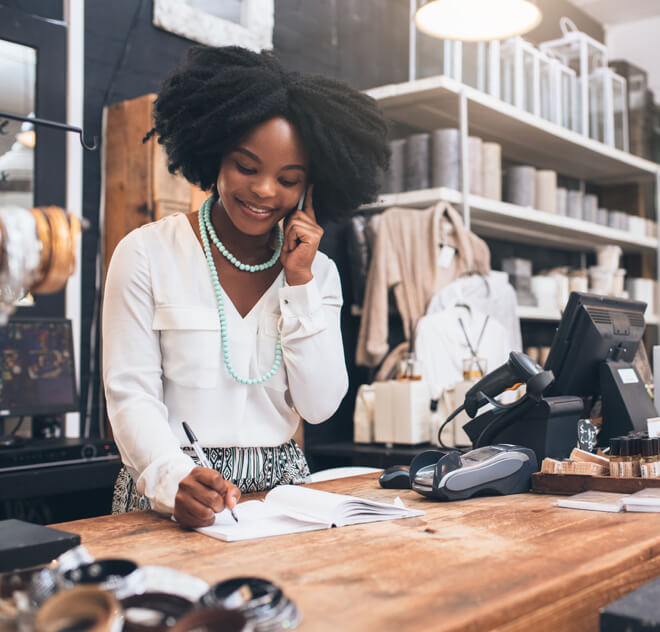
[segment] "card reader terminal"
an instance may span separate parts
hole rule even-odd
[[[507,444],[496,444],[476,449],[463,454],[451,452],[442,457],[434,463],[423,465],[414,471],[414,460],[411,466],[410,476],[412,483],[412,489],[425,496],[445,500],[465,499],[477,495],[522,493],[529,490],[532,474],[538,470],[538,464],[534,450],[520,446]]]

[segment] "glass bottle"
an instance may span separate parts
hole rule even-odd
[[[646,438],[641,440],[641,461],[640,466],[642,478],[658,478],[658,474],[660,473],[660,440],[657,438]]]
[[[620,471],[619,476],[625,478],[629,478],[634,476],[634,470],[633,457],[632,453],[633,449],[632,440],[628,437],[620,437],[620,444],[619,452],[620,460]]]
[[[621,442],[620,438],[611,438],[609,441],[610,448],[609,453],[609,460],[610,476],[615,477],[621,477],[621,463],[620,448]]]

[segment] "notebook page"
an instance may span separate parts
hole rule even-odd
[[[226,541],[238,541],[328,528],[330,524],[309,518],[301,519],[284,514],[276,507],[257,500],[240,503],[234,509],[238,519],[238,523],[234,521],[229,511],[225,510],[216,515],[215,523],[208,527],[202,527],[197,529],[200,533]]]
[[[424,515],[424,511],[414,511],[401,506],[369,500],[353,496],[338,494],[295,485],[286,485],[274,488],[266,495],[266,504],[272,504],[281,508],[286,514],[302,516],[306,515],[322,518],[337,526],[382,520]]]

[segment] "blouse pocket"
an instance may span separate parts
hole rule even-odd
[[[265,313],[260,320],[258,336],[258,362],[260,374],[263,375],[269,372],[273,366],[275,358],[275,352],[278,334],[278,328],[279,314],[275,313]],[[285,392],[288,386],[285,367],[283,359],[273,377],[263,382],[264,387],[272,389],[279,392]]]
[[[183,386],[201,388],[211,388],[216,387],[220,360],[220,326],[217,311],[209,308],[167,305],[155,307],[153,329],[159,331],[162,360],[163,377]]]

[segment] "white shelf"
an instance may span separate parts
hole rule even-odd
[[[559,309],[553,310],[549,310],[533,306],[518,306],[518,315],[521,321],[531,321],[558,322],[561,318],[561,313]],[[659,317],[655,314],[647,314],[644,316],[646,325],[658,326],[659,322]]]
[[[541,168],[548,168],[572,177],[607,184],[645,179],[655,175],[660,167],[655,163],[611,147],[533,115],[482,92],[444,76],[436,76],[403,83],[386,85],[365,92],[377,100],[379,106],[388,118],[415,128],[429,131],[446,126],[459,127],[459,95],[463,90],[467,100],[469,133],[501,144],[504,157]]]
[[[559,309],[554,310],[550,310],[534,306],[519,306],[517,308],[519,320],[524,321],[553,322],[559,322],[561,319],[561,313]],[[660,318],[655,314],[646,314],[644,318],[647,325],[657,326],[660,322]],[[352,316],[361,317],[363,311],[361,306],[354,304],[350,306],[350,312]]]
[[[645,236],[641,237],[628,232],[581,220],[549,213],[477,196],[470,195],[468,200],[470,207],[470,224],[473,231],[482,236],[535,245],[575,250],[593,250],[598,246],[611,244],[618,245],[627,253],[654,253],[658,247],[658,238]],[[446,188],[436,188],[393,194],[380,195],[376,203],[362,206],[363,210],[375,210],[397,206],[425,208],[441,200],[457,205],[462,204],[463,196],[459,191]]]

